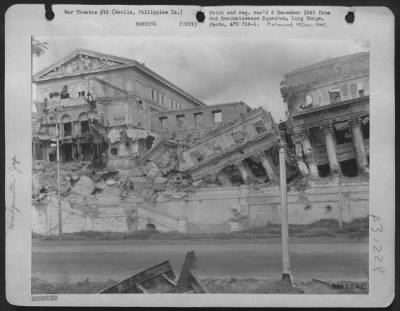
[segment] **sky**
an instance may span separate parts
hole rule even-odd
[[[288,39],[282,40],[260,39],[230,38],[187,38],[111,37],[34,37],[48,43],[48,48],[42,56],[33,58],[32,68],[33,74],[54,63],[76,49],[86,49],[122,57],[133,59],[142,63],[190,94],[208,105],[230,102],[243,101],[251,107],[255,108],[262,107],[271,113],[275,121],[285,120],[285,107],[280,92],[280,83],[284,78],[285,73],[330,58],[369,50],[368,42],[362,41],[315,40],[305,39]]]

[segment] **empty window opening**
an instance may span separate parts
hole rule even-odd
[[[160,128],[162,129],[166,129],[167,127],[167,117],[161,117],[159,118],[160,124]]]
[[[146,230],[151,231],[155,231],[157,230],[155,225],[151,223],[147,223],[149,224],[146,224]]]
[[[89,121],[87,120],[83,121],[81,121],[81,134],[84,135],[90,133],[90,130]]]
[[[339,123],[335,123],[333,127],[334,127],[334,131],[336,139],[336,143],[338,144],[351,143],[352,141],[352,133],[350,128],[348,122],[341,122]]]
[[[67,122],[69,123],[64,123],[63,125],[63,129],[64,137],[71,136],[72,134],[72,126],[71,122]]]
[[[176,118],[176,122],[177,128],[183,128],[184,124],[184,115],[177,115]]]
[[[343,175],[349,177],[354,177],[358,175],[357,163],[356,159],[352,158],[354,159],[344,160],[346,161],[341,161],[340,164],[342,172]]]
[[[312,96],[308,94],[308,95],[305,96],[305,104],[303,104],[299,107],[303,109],[311,108],[313,105],[313,100]]]
[[[155,90],[152,89],[151,92],[151,97],[154,102],[156,98],[155,95]]]
[[[341,100],[340,92],[339,89],[333,89],[328,91],[329,93],[329,99],[331,104],[335,104],[340,102]]]
[[[203,113],[201,112],[197,113],[194,113],[194,123],[196,128],[198,128],[202,126],[202,119]]]
[[[64,85],[60,94],[60,98],[62,99],[66,99],[70,97],[69,94],[68,90],[68,86],[66,85]]]
[[[318,165],[317,168],[319,173],[319,177],[328,177],[330,172],[329,164],[325,164],[321,165]]]
[[[213,116],[213,120],[215,124],[221,123],[222,121],[222,114],[221,110],[217,110],[219,111],[214,111],[212,112]]]
[[[364,96],[364,87],[363,83],[359,82],[358,84],[357,82],[357,86],[358,96],[360,97]]]
[[[84,97],[85,95],[85,91],[79,91],[78,94],[79,97]]]
[[[369,120],[369,116],[368,116],[361,119],[361,128],[364,140],[365,139],[369,139],[369,124],[370,124]]]
[[[112,153],[110,154],[115,156],[118,155],[118,148],[111,148],[110,152]]]
[[[263,121],[264,120],[260,120],[258,121],[253,124],[258,135],[259,134],[260,134],[267,131],[267,130]]]
[[[312,145],[317,146],[322,146],[324,143],[324,138],[319,127],[314,127],[310,129],[310,138]]]
[[[51,162],[55,162],[57,160],[56,156],[56,152],[57,151],[54,150],[50,151],[49,156],[49,161]]]

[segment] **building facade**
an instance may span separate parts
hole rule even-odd
[[[35,95],[34,103],[37,109],[39,126],[33,131],[33,158],[49,161],[56,161],[56,152],[54,144],[58,126],[58,133],[60,137],[60,149],[61,161],[65,162],[77,160],[101,162],[101,158],[105,153],[108,165],[128,165],[134,156],[144,152],[151,147],[156,135],[151,136],[152,124],[152,115],[161,111],[171,111],[188,109],[205,106],[205,104],[179,88],[144,65],[133,60],[104,54],[86,50],[77,50],[54,64],[34,75]]]
[[[161,111],[152,115],[152,130],[157,133],[163,138],[168,139],[173,139],[185,144],[194,144],[199,138],[204,136],[214,129],[234,121],[252,111],[250,107],[243,102],[234,102],[202,107],[196,107],[188,109],[171,111]]]
[[[315,177],[325,177],[331,175],[339,175],[351,177],[362,175],[368,175],[369,157],[369,52],[364,52],[331,59],[287,73],[281,84],[281,93],[287,106],[288,122],[288,127],[295,149],[298,166],[303,174]]]

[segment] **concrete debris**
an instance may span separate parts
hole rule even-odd
[[[110,130],[107,136],[107,137],[111,144],[112,144],[121,140],[121,135],[120,131],[114,128]]]
[[[180,199],[190,197],[197,187],[229,187],[244,184],[255,185],[273,181],[271,169],[268,163],[268,154],[262,154],[261,150],[266,150],[275,146],[278,133],[270,115],[261,109],[257,109],[237,120],[224,125],[205,135],[196,139],[196,143],[189,146],[183,142],[163,139],[146,130],[136,128],[118,129],[114,128],[108,133],[107,138],[110,143],[127,140],[136,141],[150,136],[154,138],[151,148],[139,159],[135,167],[118,170],[100,169],[88,162],[75,162],[61,163],[60,171],[61,193],[63,197],[78,195],[85,197],[95,195],[99,193],[116,195],[121,199],[135,197],[150,202]],[[32,190],[33,202],[39,203],[45,199],[38,194],[57,192],[57,162],[34,161],[33,166],[33,179]],[[233,136],[228,145],[222,137]],[[265,175],[263,167],[270,168],[270,172]],[[245,157],[254,159],[254,161],[244,161]]]
[[[152,132],[151,132],[147,130],[134,128],[129,128],[125,130],[127,137],[131,139],[133,141],[135,141],[139,139],[143,139],[149,137],[147,136],[153,135]]]
[[[118,182],[112,179],[109,179],[105,181],[105,184],[109,186],[111,186],[117,183]]]
[[[95,184],[89,177],[85,176],[81,176],[81,177],[71,190],[71,192],[77,194],[85,196],[89,195],[93,193],[95,189]]]

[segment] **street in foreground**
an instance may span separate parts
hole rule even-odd
[[[74,282],[85,280],[104,282],[108,280],[121,280],[168,259],[175,271],[179,272],[183,262],[184,256],[189,250],[195,250],[197,259],[195,272],[198,277],[203,279],[224,278],[232,278],[279,279],[281,275],[281,248],[280,239],[258,239],[256,240],[194,240],[158,241],[154,240],[138,241],[127,240],[121,241],[63,241],[61,245],[56,241],[34,241],[32,249],[32,276],[51,282],[67,281]],[[368,240],[362,241],[353,239],[323,238],[302,238],[291,240],[290,249],[293,276],[297,280],[368,280]]]

